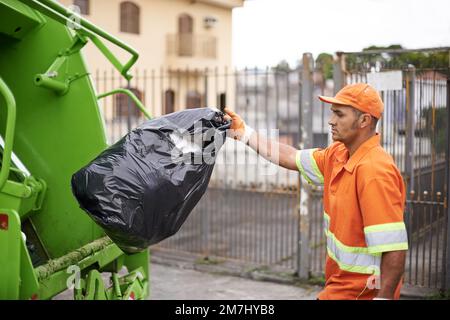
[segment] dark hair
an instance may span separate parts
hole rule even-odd
[[[375,130],[379,119],[371,115],[372,120],[371,123],[371,129]],[[356,117],[360,117],[360,116],[365,113],[355,108],[352,108],[353,111]]]

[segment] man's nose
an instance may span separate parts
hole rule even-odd
[[[331,126],[335,126],[336,124],[334,117],[331,117],[328,122],[329,125]]]

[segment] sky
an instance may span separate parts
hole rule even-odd
[[[450,0],[246,0],[243,7],[233,9],[233,64],[238,67],[275,65],[283,59],[292,64],[296,63],[304,52],[310,52],[316,57],[320,52],[359,51],[371,45],[383,46],[393,44],[400,44],[409,49],[450,46]]]

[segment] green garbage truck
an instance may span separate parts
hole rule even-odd
[[[142,104],[131,91],[120,88],[111,92],[95,92],[82,52],[83,48],[90,41],[97,47],[126,80],[131,80],[130,70],[138,58],[138,53],[128,45],[53,0],[0,0],[0,261],[0,299],[50,299],[71,288],[75,299],[146,299],[149,294],[149,250],[134,254],[124,254],[79,206],[71,191],[70,179],[73,174],[107,147],[104,123],[99,107],[99,100],[106,96],[119,93],[128,95],[146,116],[150,117]],[[128,61],[120,61],[109,48],[112,44],[130,53]]]

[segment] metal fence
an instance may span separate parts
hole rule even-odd
[[[229,138],[218,155],[208,189],[178,233],[157,245],[157,247],[231,259],[283,269],[293,272],[297,271],[298,215],[298,192],[299,174],[274,165],[258,156],[254,151]],[[198,106],[217,106],[225,104],[243,116],[248,124],[258,131],[280,141],[293,145],[299,145],[299,70],[260,69],[254,68],[235,70],[225,68],[196,71],[189,73],[164,69],[137,73],[130,83],[118,83],[119,76],[112,72],[99,72],[95,75],[98,92],[107,91],[119,86],[130,88],[143,99],[150,112],[156,115],[183,109],[186,104]],[[102,108],[110,143],[117,140],[131,128],[144,120],[139,113],[133,114],[134,105],[119,95],[105,100]]]
[[[257,156],[255,152],[235,141],[227,141],[220,153],[207,191],[178,233],[154,247],[237,260],[298,273],[323,276],[326,251],[326,243],[323,230],[323,218],[322,193],[320,188],[300,188],[299,174],[276,166]],[[160,70],[137,71],[131,83],[120,82],[121,77],[113,72],[96,72],[94,76],[97,92],[105,92],[118,87],[129,88],[142,99],[150,112],[155,116],[192,107],[226,105],[235,110],[256,130],[272,131],[272,138],[297,147],[305,146],[303,129],[307,128],[311,146],[327,147],[329,108],[322,108],[319,99],[311,99],[312,111],[308,118],[304,115],[306,99],[321,94],[332,95],[346,82],[366,81],[370,68],[354,68],[338,60],[334,71],[334,81],[326,80],[322,71],[312,68],[310,76],[305,78],[305,66],[293,70],[286,68],[251,68],[236,70],[230,68],[197,70]],[[435,69],[407,69],[390,65],[390,69],[403,70],[404,85],[398,90],[382,90],[382,97],[385,103],[385,114],[379,124],[383,146],[392,156],[402,172],[408,187],[407,208],[405,214],[410,246],[406,268],[405,281],[413,285],[431,288],[449,288],[448,275],[448,128],[449,86],[448,73]],[[111,144],[144,119],[127,98],[119,95],[105,99],[102,108],[108,138]],[[308,200],[308,206],[303,208],[300,201],[300,191]],[[301,220],[300,210],[309,212]]]

